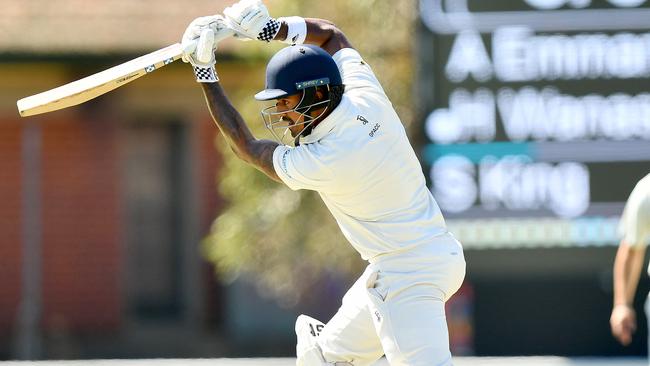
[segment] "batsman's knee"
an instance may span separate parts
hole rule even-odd
[[[320,347],[317,342],[317,338],[324,327],[323,323],[311,317],[305,315],[301,315],[296,319],[295,329],[297,337],[297,344],[296,348],[297,354],[296,366],[354,366],[350,363],[346,362],[328,362],[325,360]]]

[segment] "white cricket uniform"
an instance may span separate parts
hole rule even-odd
[[[623,241],[631,246],[642,246],[647,245],[650,241],[650,173],[638,182],[627,200],[621,219],[619,229]],[[650,266],[648,269],[650,275]]]
[[[465,272],[465,262],[461,245],[447,230],[439,208],[427,187],[421,166],[408,140],[404,127],[372,71],[356,50],[347,48],[337,52],[333,57],[339,68],[346,89],[341,102],[297,147],[279,146],[274,153],[273,160],[276,173],[292,190],[307,189],[317,191],[351,244],[369,264],[365,272],[346,294],[336,315],[326,324],[317,341],[327,362],[348,362],[354,365],[369,365],[385,353],[391,365],[451,365],[444,303],[461,285]]]
[[[619,231],[622,237],[622,241],[631,246],[647,246],[650,242],[650,173],[638,182],[627,200],[621,219],[619,227]],[[645,314],[650,328],[650,293],[645,304]],[[650,348],[650,336],[647,341]],[[650,265],[648,268],[648,274],[650,274]]]

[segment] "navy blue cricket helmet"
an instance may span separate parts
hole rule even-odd
[[[338,68],[332,57],[320,47],[309,45],[296,45],[283,48],[274,55],[269,62],[266,69],[266,80],[265,89],[255,95],[255,99],[262,101],[276,99],[297,93],[309,87],[314,87],[322,85],[342,85],[342,79]]]

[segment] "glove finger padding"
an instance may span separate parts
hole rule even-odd
[[[242,40],[252,40],[252,38],[247,35],[245,30],[240,26],[241,20],[240,18],[241,14],[238,9],[233,8],[238,4],[236,4],[231,7],[227,7],[224,11],[224,15],[226,19],[228,25],[235,33],[235,37],[236,37]]]
[[[216,82],[219,80],[214,67],[216,62],[215,53],[216,47],[214,30],[207,28],[202,31],[197,43],[196,50],[189,56],[197,82],[204,83],[211,83]]]
[[[182,41],[183,49],[183,61],[188,62],[195,66],[206,67],[214,65],[214,52],[217,48],[218,43],[224,39],[233,35],[233,31],[229,27],[224,18],[220,15],[200,17],[192,21],[184,33]],[[197,42],[201,43],[201,48],[196,47]],[[197,58],[197,53],[201,56]]]
[[[229,31],[229,26],[224,18],[220,15],[216,15],[212,16],[201,17],[197,18],[190,23],[186,29],[182,38],[183,41],[190,40],[198,38],[203,30],[207,28],[211,29],[214,33],[216,38],[215,39],[219,38],[222,39],[227,37],[218,37],[219,34],[223,32],[225,34],[231,35],[233,31]]]
[[[263,14],[260,10],[256,8],[251,8],[253,9],[247,9],[247,11],[246,12],[242,14],[242,18],[240,22],[240,24],[251,24],[256,20],[260,19],[265,18],[265,14]],[[268,14],[266,14],[266,17],[268,17]]]
[[[267,24],[273,21],[269,14],[268,10],[261,0],[241,0],[241,1],[225,9],[223,13],[229,26],[233,29],[238,37],[242,39],[259,39],[259,35]]]
[[[195,51],[198,62],[209,65],[214,64],[215,57],[214,53],[216,49],[215,36],[213,29],[205,28],[202,32],[199,38]]]
[[[197,67],[205,68],[213,66],[216,62],[215,54],[214,53],[216,49],[216,43],[214,42],[215,36],[212,30],[206,28],[198,38],[187,42],[187,51],[192,49],[191,43],[195,43],[192,51],[184,53],[183,60]],[[183,51],[185,52],[185,46]]]

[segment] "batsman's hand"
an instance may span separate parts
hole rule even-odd
[[[203,68],[212,67],[216,63],[215,54],[219,42],[233,35],[234,33],[221,15],[198,17],[191,22],[185,31],[181,42],[183,49],[182,61],[191,63],[194,66]]]
[[[268,10],[261,0],[240,0],[240,1],[224,9],[223,14],[230,28],[235,32],[235,36],[242,40],[248,40],[257,39],[269,42],[273,39],[279,30],[280,23],[270,16]]]
[[[636,331],[636,317],[635,310],[629,306],[625,305],[617,305],[613,308],[610,320],[611,331],[613,335],[622,345],[626,346],[631,343],[633,333]]]

